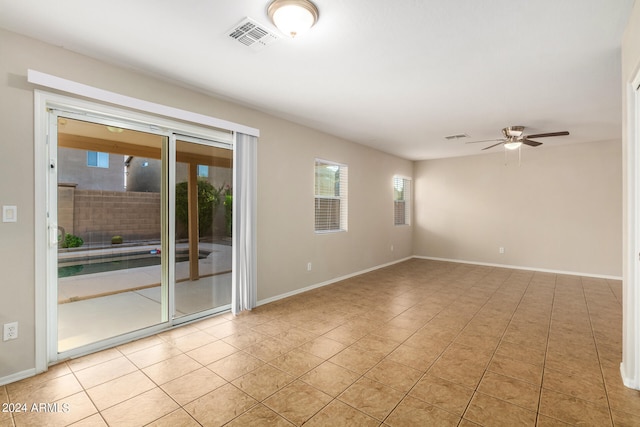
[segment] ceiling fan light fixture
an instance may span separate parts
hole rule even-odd
[[[522,142],[518,141],[514,141],[510,142],[506,142],[504,145],[505,148],[509,150],[514,150],[519,148],[522,144]]]
[[[310,0],[274,0],[268,7],[267,12],[269,17],[275,26],[283,33],[293,38],[302,34],[307,31],[317,22],[319,15],[317,7]]]

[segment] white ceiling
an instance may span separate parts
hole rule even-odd
[[[0,27],[109,62],[121,64],[201,90],[332,134],[412,160],[487,153],[480,149],[492,143],[465,144],[463,140],[445,141],[447,135],[467,133],[470,141],[499,138],[501,127],[524,124],[526,134],[569,130],[572,135],[541,139],[545,144],[535,150],[561,144],[617,139],[621,137],[620,41],[634,0],[314,0],[321,17],[312,31],[295,39],[284,38],[257,52],[227,37],[227,31],[247,16],[276,32],[265,13],[269,0],[126,0],[93,1],[81,0],[0,0]]]

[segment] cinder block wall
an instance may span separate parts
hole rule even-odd
[[[75,234],[83,238],[86,244],[110,243],[112,236],[119,235],[123,237],[124,241],[143,240],[159,240],[161,228],[160,194],[148,192],[123,192],[92,190],[76,190],[74,196],[74,227]]]

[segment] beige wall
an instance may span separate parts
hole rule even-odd
[[[240,123],[260,130],[258,167],[258,300],[264,300],[412,255],[412,227],[393,227],[392,175],[413,176],[413,163],[234,104],[126,69],[113,66],[11,33],[0,30],[0,123],[3,133],[0,151],[0,205],[18,205],[18,223],[0,223],[0,268],[1,274],[0,325],[10,321],[20,321],[20,339],[0,343],[0,379],[35,367],[34,277],[34,227],[45,227],[34,223],[34,190],[43,184],[34,182],[33,87],[26,82],[26,73],[29,68],[115,92]],[[349,164],[349,232],[317,236],[313,231],[313,197],[314,161],[316,157]],[[306,262],[312,262],[313,270],[307,273]]]
[[[537,149],[522,148],[522,164],[518,167],[517,153],[510,153],[506,167],[504,152],[476,156],[417,162],[415,166],[415,208],[417,215],[414,231],[414,255],[422,256],[600,275],[621,276],[621,191],[622,181],[620,140],[553,147],[552,141]],[[499,247],[505,247],[505,254],[499,254]]]

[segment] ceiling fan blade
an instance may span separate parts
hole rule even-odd
[[[498,139],[491,139],[475,141],[469,141],[465,143],[467,144],[476,143],[489,142],[500,141],[504,141],[504,138],[500,138]]]
[[[496,146],[501,145],[505,142],[501,140],[502,141],[498,143],[484,148],[481,150],[486,150],[492,148]]]
[[[527,135],[526,138],[534,138],[547,137],[560,136],[564,136],[569,135],[569,131],[563,131],[559,132],[556,132],[539,134],[531,135]]]
[[[521,141],[522,143],[527,145],[529,146],[536,147],[543,144],[541,142],[533,141],[529,139],[528,138],[523,138]]]

